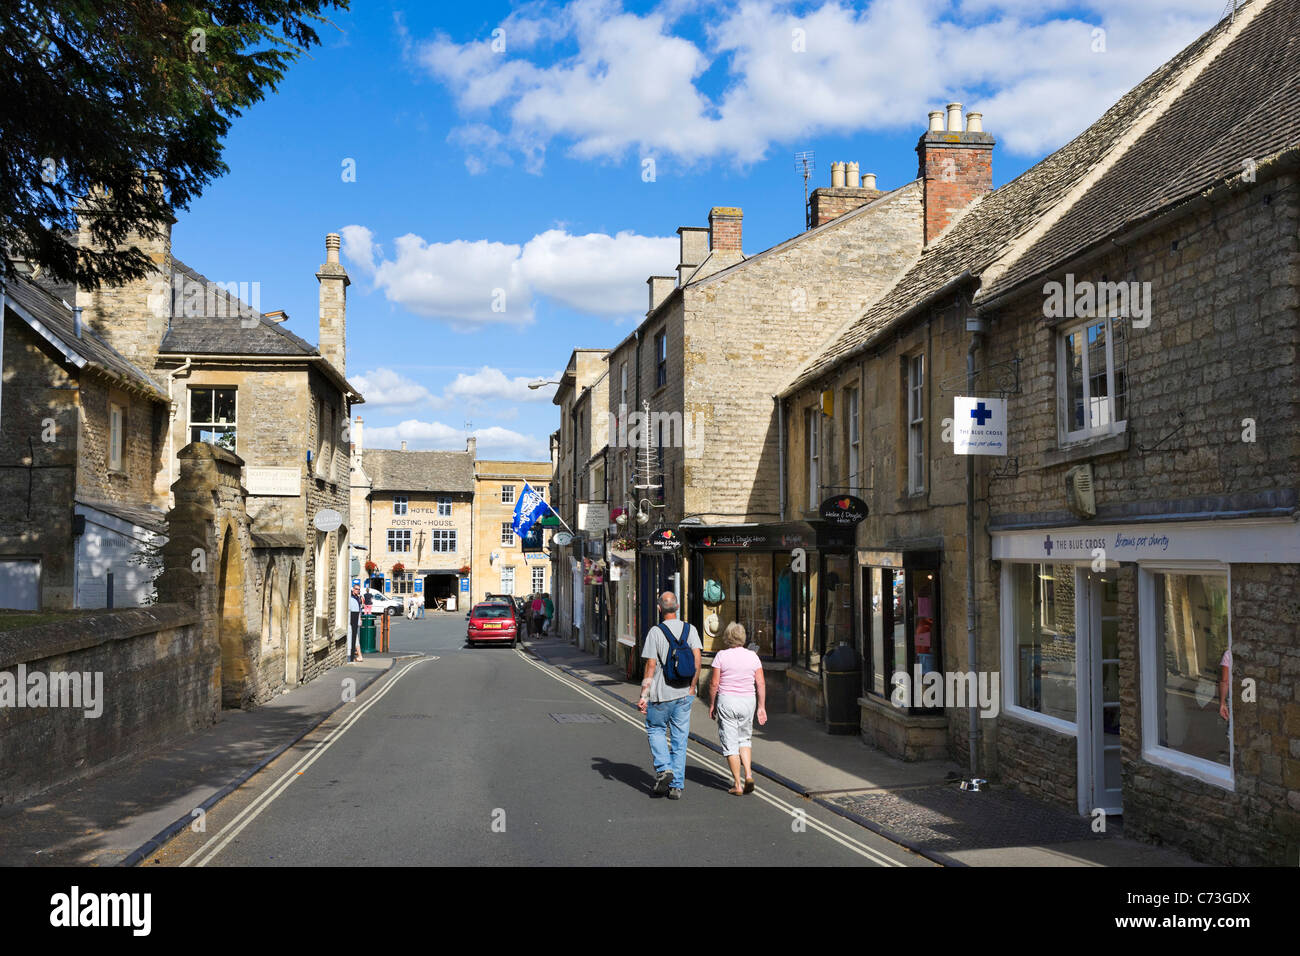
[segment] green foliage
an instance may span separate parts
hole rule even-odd
[[[348,0],[216,0],[208,3],[140,0],[2,0],[0,7],[0,246],[0,277],[11,272],[10,257],[21,257],[41,266],[52,278],[90,288],[143,278],[151,263],[134,242],[157,237],[175,209],[185,209],[210,181],[225,172],[222,141],[234,117],[275,89],[289,65],[319,40],[312,24],[328,23],[321,9],[348,7]],[[84,213],[96,250],[75,245],[79,213]]]

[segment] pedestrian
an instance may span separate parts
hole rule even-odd
[[[544,622],[544,604],[542,594],[534,594],[531,604],[529,627],[530,636],[535,636],[540,634],[542,630]]]
[[[416,607],[415,619],[420,619],[424,617],[425,607],[425,601],[423,592],[415,597]]]
[[[363,609],[360,585],[353,584],[349,600],[350,634],[348,649],[348,660],[360,660],[359,630],[361,613]]]
[[[554,605],[549,593],[543,593],[543,608],[544,612],[543,633],[549,636],[549,631],[554,615]]]
[[[643,713],[655,772],[653,791],[656,795],[667,794],[669,799],[680,799],[684,790],[686,757],[691,713],[700,667],[702,645],[697,631],[688,623],[678,620],[678,603],[674,592],[663,592],[658,602],[663,621],[645,634],[642,656],[647,663],[637,708]]]
[[[415,600],[414,596],[409,596],[407,599],[406,614],[407,619],[411,620],[415,620]]]
[[[719,739],[733,776],[733,787],[727,792],[736,796],[752,793],[754,789],[751,760],[752,754],[751,742],[753,721],[756,715],[760,725],[766,724],[765,697],[765,684],[761,661],[757,654],[745,647],[747,633],[739,622],[732,622],[724,629],[722,642],[724,649],[713,657],[710,690],[710,717],[717,720]]]

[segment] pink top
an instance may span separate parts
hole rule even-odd
[[[714,657],[712,666],[719,674],[719,694],[729,694],[747,696],[755,696],[755,684],[754,675],[762,666],[758,655],[744,647],[735,647],[718,652]]]

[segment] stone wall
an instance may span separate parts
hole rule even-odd
[[[31,628],[0,632],[0,698],[15,686],[22,666],[29,682],[33,673],[91,674],[90,689],[101,713],[88,717],[85,697],[80,708],[0,705],[0,805],[18,802],[58,784],[87,775],[105,764],[158,747],[180,736],[213,724],[219,717],[221,689],[216,679],[219,651],[206,639],[195,610],[181,605],[158,605],[151,607],[90,614]]]

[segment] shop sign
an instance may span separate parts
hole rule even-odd
[[[342,516],[338,511],[331,509],[323,509],[315,513],[313,524],[315,528],[323,533],[329,533],[340,527],[342,523]]]
[[[954,400],[953,437],[954,453],[960,455],[1007,455],[1007,399],[981,398],[957,396]]]
[[[649,550],[664,553],[674,553],[680,550],[682,543],[682,539],[674,529],[661,526],[650,533],[648,543]]]
[[[552,543],[559,547],[567,547],[572,543],[573,539],[572,533],[565,531],[561,531],[554,534],[552,538]]]
[[[819,514],[822,520],[838,527],[854,527],[868,516],[868,506],[863,500],[851,495],[845,495],[829,498],[822,502],[819,510]]]
[[[695,548],[706,550],[785,550],[798,547],[809,548],[817,547],[815,540],[808,535],[794,531],[782,531],[757,528],[751,531],[729,531],[724,533],[704,535],[695,541]]]

